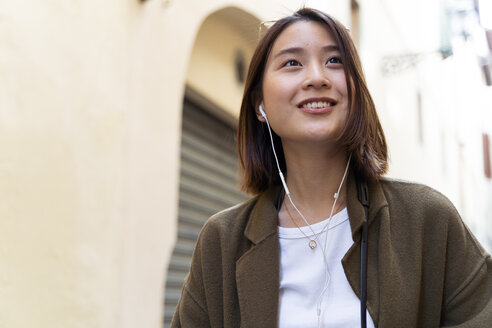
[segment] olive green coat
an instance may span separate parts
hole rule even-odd
[[[417,184],[383,179],[369,185],[370,201],[368,239],[368,294],[367,307],[376,326],[381,328],[428,327],[492,327],[492,259],[482,248],[463,223],[453,205],[443,196],[431,188]],[[279,245],[275,204],[280,188],[272,189],[246,202],[221,212],[209,219],[202,230],[194,253],[190,272],[186,279],[183,290],[171,327],[277,327],[279,288]],[[360,233],[364,218],[363,206],[358,202],[354,177],[350,175],[347,184],[347,206],[354,243],[342,260],[346,276],[355,293],[359,296],[360,250]]]

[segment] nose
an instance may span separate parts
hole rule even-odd
[[[305,71],[306,73],[303,85],[304,88],[331,88],[331,83],[324,66],[317,64],[311,64]]]

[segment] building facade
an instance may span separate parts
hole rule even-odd
[[[391,156],[390,176],[427,183],[449,197],[485,247],[492,251],[492,186],[490,176],[490,139],[492,132],[492,88],[486,82],[484,66],[490,55],[481,38],[480,22],[469,25],[466,34],[456,26],[447,39],[453,55],[444,59],[442,24],[454,4],[469,14],[464,22],[473,21],[473,11],[461,2],[365,0],[354,1],[168,0],[120,0],[71,2],[56,0],[43,3],[30,0],[0,3],[0,148],[0,294],[0,327],[161,327],[172,313],[170,302],[177,292],[180,278],[204,216],[245,198],[236,188],[233,136],[248,61],[258,39],[261,23],[288,15],[304,4],[329,12],[346,24],[357,41],[369,86],[373,94],[389,143]]]

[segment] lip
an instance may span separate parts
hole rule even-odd
[[[297,107],[304,112],[311,114],[323,114],[332,111],[337,103],[337,101],[331,98],[327,97],[316,97],[312,98],[308,98],[303,100],[299,103],[298,103]],[[307,108],[301,107],[305,104],[309,103],[311,102],[327,102],[333,104],[333,105],[325,107],[319,108]]]

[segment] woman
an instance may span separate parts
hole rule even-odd
[[[304,8],[292,15],[277,21],[260,40],[251,62],[242,103],[238,133],[238,148],[244,175],[243,190],[257,195],[250,200],[219,213],[209,219],[201,232],[173,321],[171,327],[423,327],[492,327],[492,260],[465,227],[454,207],[444,196],[425,186],[381,178],[387,169],[387,148],[384,135],[372,100],[365,83],[358,55],[348,33],[341,23],[320,11]]]

